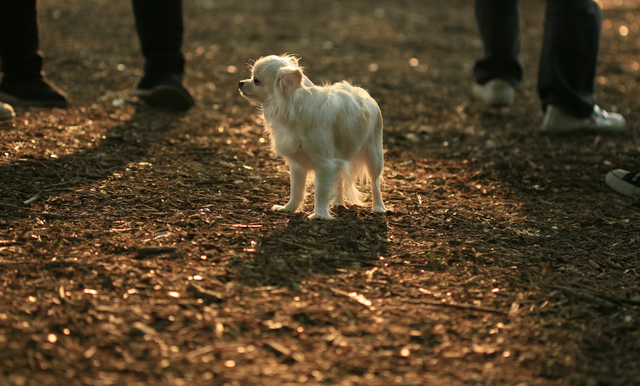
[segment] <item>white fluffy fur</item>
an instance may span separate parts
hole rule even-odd
[[[303,204],[308,173],[315,172],[315,207],[312,219],[332,219],[329,209],[330,201],[332,205],[344,205],[344,195],[352,204],[361,204],[361,195],[356,186],[356,181],[364,182],[367,171],[372,188],[373,212],[385,212],[380,190],[380,183],[383,166],[382,117],[378,105],[364,89],[353,86],[344,81],[332,85],[316,86],[304,75],[294,56],[267,56],[259,59],[252,67],[252,78],[238,83],[242,95],[252,103],[262,107],[266,130],[270,134],[273,152],[284,158],[290,167],[291,179],[291,198],[285,206],[273,206],[275,211],[294,212]]]

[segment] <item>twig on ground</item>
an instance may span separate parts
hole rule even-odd
[[[496,309],[484,307],[480,307],[468,305],[436,302],[431,302],[423,300],[411,299],[403,299],[404,302],[415,304],[423,304],[427,305],[434,306],[448,307],[474,311],[483,312],[493,313],[501,315],[509,315],[502,311]]]
[[[636,305],[640,305],[640,302],[608,295],[590,292],[587,292],[583,290],[556,285],[551,285],[550,288],[561,291],[566,295],[569,295],[579,299],[600,305],[607,308],[613,308],[622,304],[625,303]]]

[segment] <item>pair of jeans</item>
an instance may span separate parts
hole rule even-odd
[[[595,107],[594,87],[602,19],[602,10],[593,0],[547,0],[545,13],[544,32],[538,77],[538,91],[544,112],[548,105],[554,105],[566,113],[582,118],[589,117]],[[518,0],[476,0],[476,15],[484,48],[484,57],[477,61],[474,68],[475,81],[479,84],[483,84],[493,79],[504,79],[514,86],[522,80],[524,70],[521,57],[520,18],[520,5]]]
[[[184,74],[185,59],[181,51],[184,31],[181,0],[132,0],[137,31],[140,40],[142,52],[145,59],[145,78],[162,78],[169,74]],[[4,74],[4,79],[15,81],[21,81],[41,77],[42,64],[43,60],[39,50],[37,0],[0,0],[0,53],[1,69]]]

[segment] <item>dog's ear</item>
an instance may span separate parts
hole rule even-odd
[[[285,55],[284,58],[289,62],[292,67],[299,67],[298,64],[299,59],[297,57],[289,55]]]
[[[302,86],[302,72],[299,68],[289,67],[284,67],[279,70],[276,82],[277,87],[281,88],[281,92],[290,93],[294,91]]]

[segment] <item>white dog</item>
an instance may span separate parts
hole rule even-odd
[[[330,198],[332,205],[344,205],[343,194],[352,204],[362,204],[361,195],[355,185],[356,181],[364,182],[366,168],[372,187],[373,212],[380,213],[385,211],[380,189],[380,183],[383,165],[382,115],[376,102],[363,88],[355,87],[344,81],[332,85],[316,86],[305,76],[298,64],[298,59],[292,56],[267,56],[259,59],[252,67],[252,78],[238,83],[241,95],[254,104],[262,107],[266,130],[270,135],[273,151],[284,158],[290,167],[291,183],[291,198],[285,206],[275,205],[272,210],[287,212],[296,212],[304,200],[307,176],[310,171],[315,172],[315,208],[311,219],[331,219],[329,208]]]

